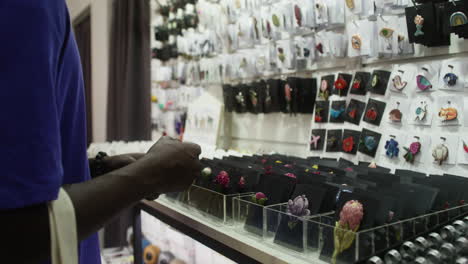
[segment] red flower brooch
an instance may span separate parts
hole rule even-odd
[[[342,147],[343,151],[348,152],[352,152],[352,151],[354,147],[354,138],[352,136],[348,136],[350,137],[345,138],[342,143]]]
[[[341,76],[339,76],[337,80],[334,83],[335,88],[338,90],[340,97],[341,95],[341,91],[345,90],[347,88],[348,84],[346,80]]]
[[[371,107],[366,113],[366,117],[367,119],[372,121],[376,120],[378,115],[377,110],[373,107]]]

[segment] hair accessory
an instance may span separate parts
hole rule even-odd
[[[427,113],[427,103],[425,101],[421,101],[421,106],[417,107],[415,111],[416,117],[415,116],[415,121],[424,121],[426,117]]]
[[[374,136],[366,136],[364,139],[364,145],[367,149],[368,151],[372,151],[376,148],[377,144],[377,142]]]
[[[341,210],[339,217],[339,221],[335,223],[334,234],[334,240],[335,248],[332,257],[331,263],[337,263],[338,255],[347,249],[350,248],[353,243],[356,236],[355,232],[357,232],[359,228],[364,215],[364,210],[363,206],[360,202],[355,200],[347,201]]]
[[[254,107],[256,107],[258,102],[257,92],[253,91],[255,90],[250,90],[250,96],[251,102]]]
[[[292,229],[296,226],[299,221],[298,221],[297,217],[305,217],[310,215],[310,211],[308,208],[309,205],[308,200],[305,195],[299,195],[301,196],[297,196],[294,200],[290,200],[288,201],[287,210],[287,214],[290,215],[290,219],[288,222],[288,226],[291,230]]]
[[[443,78],[445,84],[450,87],[455,86],[457,82],[458,78],[458,76],[453,73],[447,73]]]
[[[468,23],[468,19],[466,15],[462,12],[458,11],[459,12],[454,12],[450,17],[450,25],[451,27],[455,27],[465,25]]]
[[[449,150],[445,144],[437,144],[439,145],[435,146],[432,152],[432,155],[435,161],[438,162],[439,165],[442,165],[443,162],[447,160],[449,154]]]
[[[284,89],[285,94],[285,98],[287,105],[287,112],[291,112],[291,99],[292,99],[291,95],[292,89],[289,84],[285,84]]]
[[[252,202],[263,206],[264,204],[265,206],[265,204],[268,199],[264,193],[260,192],[257,193],[251,197]]]
[[[354,0],[345,0],[346,6],[350,9],[354,9],[355,7],[355,5]]]
[[[302,26],[302,14],[300,9],[298,5],[294,5],[294,12],[296,20],[297,23],[299,27]]]
[[[235,97],[237,101],[241,106],[242,108],[246,108],[244,107],[246,106],[245,99],[242,92],[240,92],[235,96],[237,97]]]
[[[218,175],[216,177],[214,181],[216,183],[220,185],[225,188],[227,188],[228,187],[230,182],[230,178],[227,172],[225,171],[220,171]]]
[[[468,145],[464,142],[466,141],[462,141],[463,143],[463,148],[466,154],[467,152],[468,154]]]
[[[278,52],[277,55],[281,62],[284,62],[286,58],[286,56],[285,56],[283,48],[279,47],[278,46],[278,50],[277,48]]]
[[[382,28],[379,33],[380,35],[381,36],[385,38],[391,38],[394,32],[394,30],[390,28]]]
[[[272,22],[274,26],[279,27],[280,25],[280,21],[277,15],[275,14],[273,14],[272,17]]]
[[[362,45],[362,41],[360,36],[358,35],[353,35],[351,38],[351,42],[352,48],[356,50],[360,50]]]
[[[315,122],[319,123],[323,121],[322,113],[323,109],[321,108],[316,108],[314,119]]]
[[[416,26],[416,30],[414,34],[415,37],[424,35],[424,32],[422,30],[424,22],[424,18],[422,16],[418,15],[416,15],[414,19],[414,22]]]
[[[368,166],[368,168],[371,168],[376,169],[377,167],[377,165],[375,161],[372,161]]]
[[[378,112],[377,109],[373,106],[372,106],[367,110],[366,115],[365,115],[368,120],[374,121],[376,120],[378,116]]]
[[[290,178],[297,179],[297,176],[295,174],[291,173],[287,173],[283,175],[286,176]]]
[[[330,115],[335,119],[339,118],[341,115],[345,110],[343,107],[338,110],[332,108],[330,111]]]
[[[400,75],[396,75],[392,80],[394,88],[400,91],[404,89],[407,85],[407,83],[406,81],[402,81],[402,79]]]
[[[321,137],[320,135],[314,136],[316,135],[312,135],[312,139],[310,143],[312,146],[313,144],[313,148],[316,149],[317,149],[319,141]]]
[[[410,163],[413,163],[415,159],[415,156],[420,153],[421,147],[421,143],[419,142],[414,142],[410,144],[409,148],[405,147],[404,148],[407,152],[404,156],[405,160]]]
[[[443,122],[445,121],[449,121],[456,120],[458,116],[458,112],[456,108],[450,106],[452,102],[448,101],[448,106],[445,108],[442,107],[439,112],[439,117]]]
[[[210,176],[211,176],[212,172],[211,168],[207,167],[205,168],[201,171],[201,173],[202,177],[206,178]]]
[[[373,89],[374,88],[378,86],[377,85],[379,84],[379,78],[377,74],[375,72],[372,77],[371,85]]]
[[[348,116],[353,119],[355,119],[357,114],[357,109],[353,109],[348,112]]]
[[[244,187],[245,189],[246,182],[244,177],[242,176],[241,176],[239,181],[238,184],[239,188],[243,189]]]
[[[338,90],[340,97],[341,95],[341,91],[346,89],[348,86],[348,84],[346,80],[345,80],[340,74],[334,84],[335,88]]]
[[[319,96],[323,98],[325,99],[323,100],[328,100],[329,94],[329,82],[325,79],[324,79],[321,81],[320,90]]]
[[[342,148],[344,152],[352,152],[353,149],[355,144],[354,141],[354,137],[352,136],[348,136],[350,137],[345,138],[342,143]]]
[[[432,88],[432,84],[430,82],[425,76],[421,75],[417,75],[416,80],[417,78],[417,86],[421,91],[425,91],[430,89]]]
[[[327,144],[329,147],[330,148],[334,149],[337,145],[337,143],[338,139],[334,136],[331,137],[327,139]]]
[[[358,90],[362,87],[361,86],[362,81],[359,77],[355,77],[354,82],[353,80],[352,88]]]
[[[393,138],[389,140],[387,140],[385,146],[386,152],[386,156],[390,157],[388,158],[398,157],[399,151],[399,146],[398,148],[399,143],[395,140]]]
[[[317,51],[321,54],[323,54],[324,53],[323,48],[323,47],[322,43],[318,43],[315,47]]]

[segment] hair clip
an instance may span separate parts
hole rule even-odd
[[[230,178],[228,173],[225,171],[220,171],[214,180],[214,182],[220,185],[225,188],[228,188],[230,182]]]
[[[463,145],[463,150],[466,152],[464,153],[468,153],[468,145],[464,142],[466,141],[462,141]]]
[[[442,165],[443,162],[447,160],[449,154],[449,150],[445,144],[442,143],[435,146],[432,152],[432,155],[434,159],[434,161],[438,162],[439,165]]]
[[[371,121],[375,121],[377,119],[378,115],[378,111],[376,107],[375,106],[371,106],[367,111],[365,115],[367,119]]]
[[[355,108],[353,109],[348,112],[348,116],[352,119],[354,119],[352,120],[356,119],[357,113],[357,109]]]
[[[351,37],[351,44],[352,48],[356,50],[360,50],[362,45],[362,41],[360,36],[356,34]]]
[[[439,112],[439,117],[443,122],[447,121],[451,121],[456,120],[458,116],[458,112],[456,108],[449,106],[445,108],[442,107]],[[449,100],[448,105],[452,104],[451,103]]]
[[[346,89],[348,87],[348,83],[347,82],[342,76],[343,75],[339,75],[337,79],[334,84],[335,88],[338,90],[340,97],[341,95],[341,91]]]
[[[364,145],[367,149],[369,151],[373,151],[377,146],[377,142],[374,136],[366,136],[364,139]]]
[[[459,12],[454,12],[450,17],[450,26],[452,27],[456,27],[460,26],[465,25],[468,23],[468,19],[465,13],[458,11]]]
[[[301,196],[297,196],[294,200],[290,200],[288,201],[287,210],[287,214],[291,216],[288,222],[288,226],[291,230],[296,226],[299,221],[298,221],[297,217],[304,217],[309,216],[311,212],[308,208],[309,205],[308,200],[305,195],[299,195]]]
[[[421,91],[425,91],[430,89],[432,88],[432,84],[430,82],[425,76],[421,75],[417,75],[416,79],[417,81],[417,86]]]
[[[425,101],[421,101],[421,106],[417,107],[415,111],[416,116],[415,117],[415,121],[424,121],[426,119],[427,111],[427,103]]]
[[[324,79],[322,79],[320,87],[320,91],[319,96],[323,98],[324,100],[328,100],[329,94],[329,84],[328,80]]]
[[[361,85],[362,81],[360,77],[356,76],[353,82],[352,87],[353,89],[357,90],[361,89]]]
[[[378,74],[374,73],[372,77],[372,79],[371,84],[372,88],[376,88],[379,83],[379,78]]]
[[[393,87],[399,91],[403,90],[407,85],[407,83],[406,81],[402,81],[402,79],[400,75],[397,75],[392,79]]]
[[[241,176],[239,181],[238,184],[238,185],[240,189],[244,189],[246,184],[245,178],[242,176]]]
[[[424,35],[424,32],[422,31],[424,22],[424,18],[422,16],[418,15],[416,15],[414,19],[414,22],[416,26],[416,30],[414,34],[415,37],[422,36]]]
[[[397,102],[397,107],[389,112],[389,119],[393,122],[401,122],[402,116],[403,115],[401,111],[398,108],[400,104],[401,103]]]
[[[250,90],[250,96],[251,102],[254,107],[256,107],[258,102],[257,92],[253,91],[255,90]]]
[[[314,119],[315,122],[318,123],[323,122],[323,119],[322,114],[323,108],[316,108]]]
[[[385,147],[386,151],[386,156],[388,156],[390,158],[398,157],[399,151],[399,146],[398,148],[399,143],[394,139],[393,138],[391,139],[386,141]]]
[[[330,115],[335,119],[339,118],[345,110],[343,106],[342,108],[341,108],[337,110],[332,108],[330,111]]]
[[[405,160],[410,163],[413,163],[417,154],[419,154],[421,149],[421,143],[418,141],[417,141],[410,144],[409,148],[405,147],[404,148],[407,152],[404,156]]]
[[[322,136],[318,135],[317,136],[312,134],[312,139],[310,143],[313,147],[315,149],[319,148],[318,147],[319,139],[320,141],[321,137]]]
[[[345,138],[342,143],[342,148],[344,152],[348,152],[348,153],[353,151],[355,143],[354,142],[354,137],[352,136],[348,136],[350,137]]]
[[[329,148],[333,149],[336,148],[338,139],[334,136],[332,136],[327,139],[327,144],[328,148]]]
[[[252,195],[251,199],[253,203],[254,203],[264,206],[262,205],[266,205],[265,204],[268,199],[265,194],[261,192],[258,192],[254,195]]]

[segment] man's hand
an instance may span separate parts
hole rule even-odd
[[[110,172],[111,171],[119,169],[131,164],[132,163],[136,161],[145,155],[144,153],[129,153],[131,154],[126,154],[111,156],[107,156],[103,159],[103,163],[105,170]]]
[[[135,175],[141,178],[145,187],[146,195],[151,195],[171,192],[184,191],[191,185],[201,170],[201,165],[199,159],[201,150],[198,145],[191,143],[184,143],[168,137],[162,137],[156,144],[152,146],[148,153],[132,165],[139,166],[142,171],[141,175]]]

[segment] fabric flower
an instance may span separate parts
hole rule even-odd
[[[369,109],[366,113],[366,118],[372,121],[376,120],[378,115],[377,112],[374,108]]]
[[[285,94],[285,98],[287,101],[291,101],[291,90],[292,90],[289,85],[290,84],[285,84],[284,88]]]
[[[358,201],[352,200],[347,202],[343,207],[340,213],[340,218],[338,222],[336,222],[334,232],[334,250],[331,263],[336,264],[337,262],[338,255],[347,249],[351,247],[355,239],[357,230],[358,230],[364,215],[363,205]]]
[[[334,85],[335,87],[338,91],[340,96],[341,96],[341,91],[346,89],[348,85],[348,84],[345,79],[341,76],[339,76],[339,78],[335,81]]]
[[[297,196],[294,200],[289,200],[288,203],[287,209],[287,213],[295,216],[302,217],[310,215],[310,211],[308,208],[309,205],[308,200],[305,195],[299,195],[301,196]]]
[[[252,202],[263,206],[264,204],[265,206],[265,204],[268,199],[264,193],[260,192],[257,193],[251,197]]]
[[[293,168],[293,165],[291,164],[287,164],[285,165],[284,166],[284,167],[289,168]]]
[[[265,167],[264,168],[266,176],[267,175],[273,174],[272,173],[272,166],[267,166]]]
[[[287,173],[283,175],[285,175],[285,176],[296,179],[297,177],[295,174],[291,173]]]
[[[242,189],[245,188],[245,183],[246,185],[245,178],[242,176],[239,181],[238,184],[240,186],[238,187]]]
[[[359,202],[355,200],[353,200],[346,202],[346,203],[343,207],[340,213],[340,218],[339,222],[341,227],[355,231],[357,231],[358,228],[362,220],[364,214],[363,209],[363,205]]]
[[[201,171],[201,175],[205,178],[208,178],[212,173],[212,172],[211,168],[207,167],[205,168]]]
[[[375,161],[373,161],[369,164],[368,168],[376,169],[377,167],[377,165]]]
[[[404,148],[407,152],[404,156],[405,160],[410,163],[413,163],[415,159],[415,157],[420,151],[421,147],[421,143],[419,142],[414,142],[410,144],[409,148],[405,147]]]
[[[352,151],[354,147],[354,138],[352,136],[348,136],[350,137],[345,138],[342,143],[342,147],[343,151],[348,152],[352,152]]]
[[[230,178],[227,172],[225,171],[220,171],[218,175],[216,176],[215,181],[218,184],[226,188],[228,187],[230,182]]]
[[[391,140],[387,140],[385,146],[386,152],[386,156],[391,157],[389,158],[398,157],[399,151],[399,146],[398,148],[399,143],[395,140],[393,139],[389,139]]]

